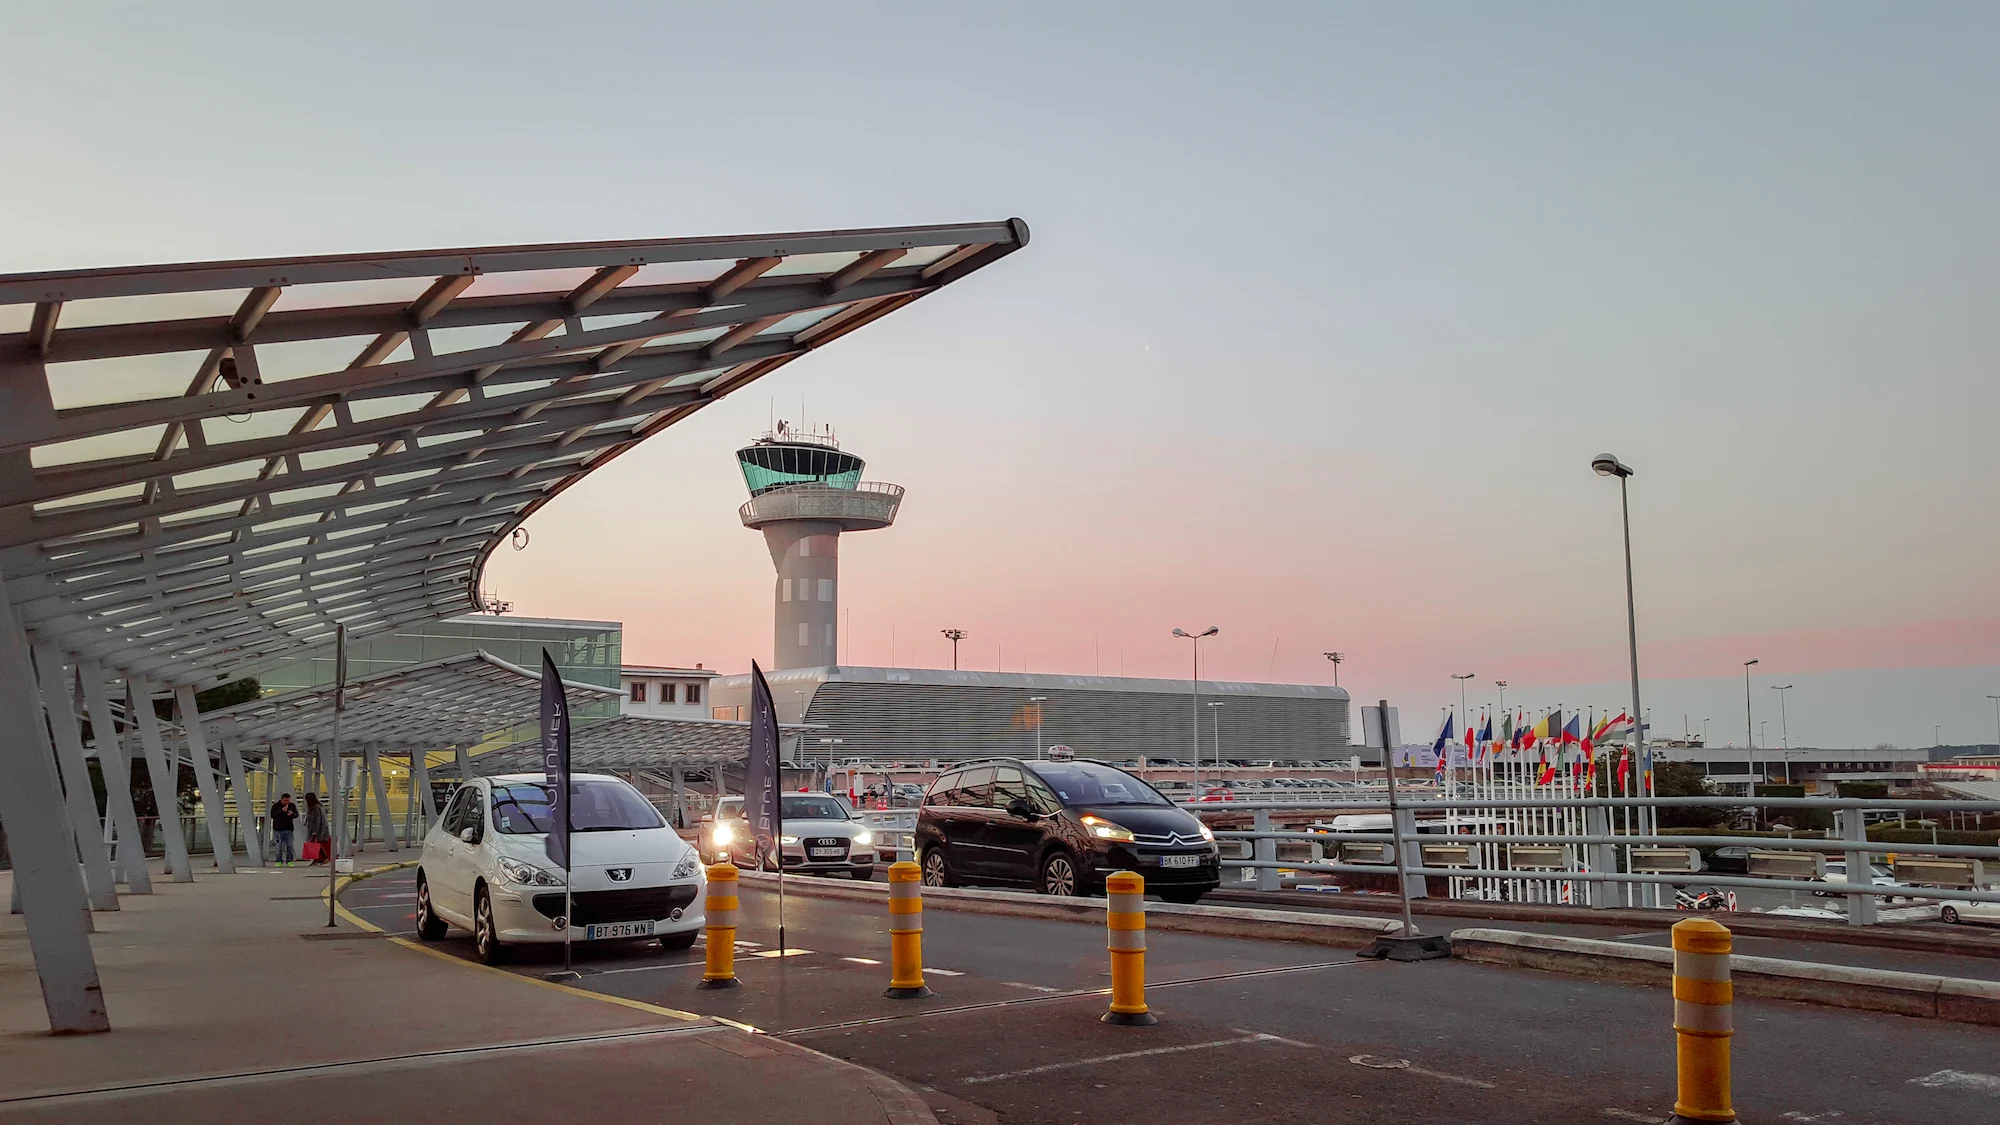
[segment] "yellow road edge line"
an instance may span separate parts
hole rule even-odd
[[[708,1018],[695,1013],[654,1005],[623,997],[601,993],[513,973],[503,969],[471,962],[406,938],[392,937],[387,939],[390,943],[466,967],[493,972],[509,979],[615,1005],[690,1022],[699,1022]],[[343,877],[336,884],[335,895],[353,883],[380,873],[417,866],[417,860],[371,868],[367,871]],[[382,929],[354,915],[338,902],[336,897],[335,910],[340,917],[367,932],[384,933]],[[755,1033],[760,1031],[751,1026],[717,1018],[717,1022]],[[327,892],[322,889],[321,896],[324,902]]]

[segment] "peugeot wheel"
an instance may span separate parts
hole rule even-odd
[[[1948,904],[1941,907],[1940,912],[1940,919],[1947,923],[1957,923],[1960,919],[1959,911],[1953,906]]]
[[[432,906],[427,879],[420,873],[417,888],[417,934],[421,941],[433,942],[443,939],[447,934],[449,925],[436,915]]]
[[[498,938],[489,895],[483,885],[475,893],[473,938],[475,958],[479,963],[490,965],[497,963],[504,958],[503,946]]]
[[[1051,853],[1043,862],[1039,884],[1040,893],[1060,897],[1074,897],[1078,892],[1078,874],[1073,861],[1067,852]]]

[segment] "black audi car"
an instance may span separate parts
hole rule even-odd
[[[1139,778],[1109,765],[1084,760],[1054,761],[992,759],[964,764],[940,776],[927,793],[917,819],[916,845],[924,883],[932,887],[968,884],[1025,885],[1053,895],[1101,894],[1106,876],[1122,869],[1144,876],[1147,889],[1171,902],[1192,903],[1220,884],[1220,852],[1209,829]]]

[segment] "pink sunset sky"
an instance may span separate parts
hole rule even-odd
[[[624,621],[627,660],[741,669],[770,651],[771,566],[759,536],[740,527],[734,450],[779,417],[832,424],[877,478],[910,488],[898,527],[842,541],[845,662],[948,665],[945,626],[967,629],[967,667],[1185,677],[1189,653],[1170,629],[1221,626],[1202,669],[1209,678],[1327,682],[1326,649],[1343,650],[1342,685],[1404,705],[1406,734],[1457,699],[1453,671],[1510,681],[1509,702],[1624,705],[1625,610],[1617,487],[1587,467],[1607,449],[1630,465],[1642,667],[1657,726],[1715,718],[1718,742],[1775,712],[1798,745],[1991,741],[2000,674],[2000,474],[1995,471],[2000,73],[1989,60],[2000,12],[1972,6],[1924,9],[1544,6],[1532,21],[1484,5],[1106,9],[1020,5],[766,11],[582,5],[558,22],[533,5],[304,10],[39,8],[14,14],[0,95],[65,92],[64,112],[0,121],[0,145],[36,156],[36,174],[0,179],[0,269],[19,271],[228,257],[1024,218],[1034,231],[1027,249],[747,388],[614,462],[531,519],[532,546],[497,555],[486,586],[521,613]],[[1752,719],[1743,719],[1741,662],[1760,658]],[[1768,686],[1798,683],[1782,721]]]

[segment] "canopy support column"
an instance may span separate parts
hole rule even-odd
[[[164,843],[166,858],[175,882],[194,882],[194,876],[179,810],[178,761],[170,758],[165,749],[153,705],[150,686],[143,678],[133,677],[127,679],[128,704],[135,722],[150,778]]]
[[[35,673],[23,631],[0,582],[0,731],[8,732],[0,741],[0,822],[6,825],[16,887],[51,1032],[74,1034],[110,1030],[89,935],[93,928],[86,886],[78,864],[74,830],[64,813],[66,802],[37,694]]]
[[[366,770],[369,776],[369,786],[374,794],[377,814],[382,828],[382,834],[388,851],[393,852],[400,850],[396,839],[395,822],[388,805],[386,782],[380,766],[379,743],[370,742],[365,745]],[[364,793],[364,809],[367,801]]]
[[[465,745],[461,744],[454,747],[456,763],[458,769],[460,785],[466,782],[472,777],[468,751]]]
[[[684,767],[675,766],[672,770],[674,821],[676,828],[685,828],[687,823],[685,798],[686,792]]]
[[[93,664],[80,662],[77,666],[96,751],[107,794],[106,803],[118,837],[118,865],[131,894],[152,894],[152,889],[144,844],[132,798],[130,767],[123,741],[116,730],[103,671]]]
[[[183,731],[210,835],[211,847],[216,870],[225,874],[234,874],[236,869],[222,800],[191,685],[179,685],[174,688],[176,714]]]
[[[104,844],[103,831],[87,769],[64,662],[53,643],[43,642],[34,645],[34,658],[40,684],[40,694],[54,738],[55,758],[60,767],[65,797],[91,907],[95,910],[118,910],[115,879]]]
[[[436,815],[428,772],[428,751],[413,748],[411,755],[411,785],[418,813],[412,847],[420,847]]]
[[[243,836],[246,866],[264,867],[257,803],[247,784],[247,775],[233,726],[227,719],[217,733],[224,763],[234,795],[239,824]]]

